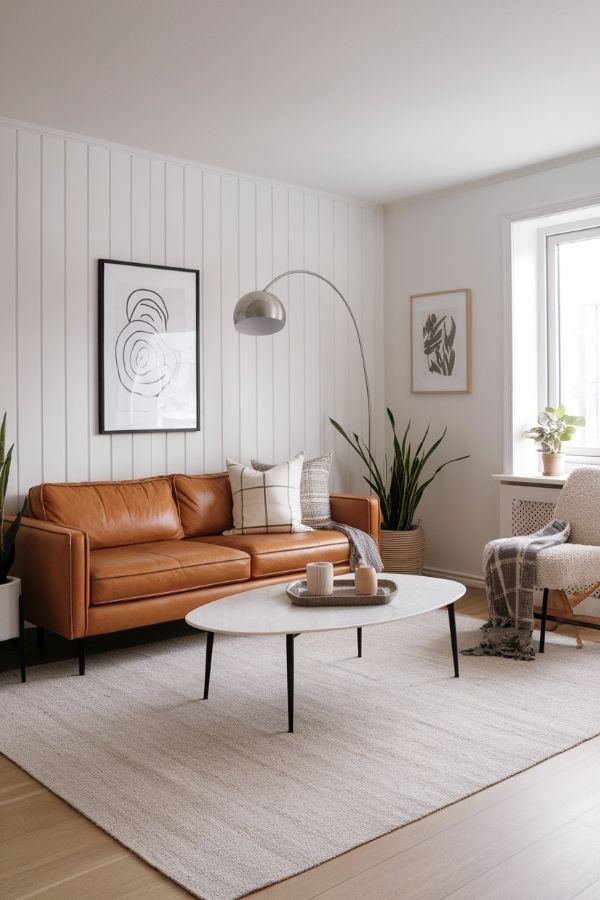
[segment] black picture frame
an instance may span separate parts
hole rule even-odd
[[[200,270],[109,259],[98,259],[98,369],[99,433],[107,434],[194,432],[201,430],[200,382]],[[168,331],[169,320],[174,314],[179,322],[180,331]],[[183,292],[184,308],[180,308],[179,295]],[[194,327],[180,327],[189,323],[191,313]],[[129,280],[129,284],[117,282],[118,277]],[[129,409],[125,409],[125,401],[129,395]],[[178,416],[185,424],[178,426]]]

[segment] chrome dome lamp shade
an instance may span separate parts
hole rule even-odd
[[[237,331],[244,334],[259,336],[275,334],[284,328],[286,321],[286,312],[280,300],[273,294],[265,290],[249,292],[241,297],[237,303],[234,312],[234,324]]]
[[[233,314],[234,324],[237,331],[248,335],[259,336],[275,334],[284,328],[286,321],[286,313],[283,304],[269,289],[277,282],[292,275],[300,275],[314,277],[328,285],[335,293],[344,305],[352,321],[358,341],[366,390],[368,425],[367,449],[369,458],[371,457],[372,418],[370,389],[364,349],[359,328],[351,307],[341,292],[332,281],[320,274],[307,269],[292,269],[278,275],[269,282],[263,290],[247,293],[238,300]]]

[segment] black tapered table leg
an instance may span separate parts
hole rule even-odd
[[[543,594],[543,598],[540,628],[539,653],[544,653],[547,615],[549,589],[545,588]]]
[[[25,642],[24,605],[22,595],[19,598],[19,656],[21,681],[22,683],[26,682],[26,667]]]
[[[449,622],[454,668],[454,673],[455,677],[459,678],[459,665],[458,650],[456,628],[454,603],[447,605]]]
[[[211,670],[212,656],[214,637],[214,632],[207,632],[207,637],[205,661],[205,667],[204,690],[203,699],[208,699],[209,687]]]
[[[362,657],[362,627],[358,627],[357,630],[357,642],[358,654],[357,654],[359,658]]]
[[[78,653],[79,671],[79,675],[82,676],[85,674],[85,663],[86,659],[85,654],[85,639],[81,637],[78,641]]]
[[[295,635],[291,634],[286,634],[286,652],[287,674],[287,687],[288,709],[288,732],[293,734],[294,728],[294,639]]]

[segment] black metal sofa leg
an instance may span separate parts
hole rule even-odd
[[[81,638],[77,640],[78,647],[79,669],[79,675],[82,676],[85,674],[85,638]]]
[[[547,616],[548,599],[549,589],[545,587],[543,594],[543,600],[540,627],[539,653],[544,653]]]
[[[19,602],[18,610],[19,616],[19,639],[18,637],[20,671],[21,683],[26,683],[26,659],[25,636],[24,604],[22,595],[19,595]]]

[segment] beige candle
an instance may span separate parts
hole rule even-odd
[[[357,594],[366,595],[374,595],[377,591],[377,574],[372,566],[359,565],[355,571],[355,589]]]

